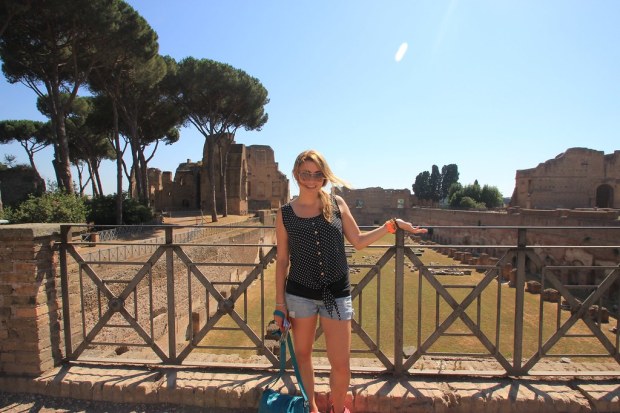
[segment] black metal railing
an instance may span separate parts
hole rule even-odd
[[[433,227],[433,239],[449,239],[451,234],[467,233],[469,243],[439,244],[423,237],[410,238],[399,229],[392,244],[372,246],[350,255],[352,291],[356,314],[352,322],[354,358],[369,362],[354,364],[356,370],[442,374],[449,363],[451,373],[506,375],[544,374],[561,363],[566,374],[585,374],[579,361],[591,359],[600,362],[601,371],[589,367],[588,374],[618,375],[620,329],[618,325],[620,228],[595,227]],[[269,316],[273,306],[273,262],[276,255],[273,226],[210,226],[204,236],[178,237],[188,227],[166,226],[152,227],[162,238],[119,243],[72,241],[72,226],[63,226],[60,255],[66,358],[71,361],[131,362],[197,365],[208,364],[231,365],[212,355],[237,355],[234,365],[278,366],[269,330]],[[130,247],[120,260],[97,260],[95,250],[117,246],[149,245],[150,251]],[[462,368],[462,360],[476,360],[475,371]],[[315,352],[323,353],[319,326]],[[480,243],[485,239],[494,239],[494,243]],[[191,226],[193,232],[203,226]],[[573,240],[587,240],[587,245]]]

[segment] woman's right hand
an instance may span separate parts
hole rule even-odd
[[[288,312],[286,306],[282,305],[276,305],[275,310],[283,313],[284,317],[281,316],[274,313],[274,320],[277,324],[281,332],[284,332],[285,328],[285,323],[289,323],[288,316]]]

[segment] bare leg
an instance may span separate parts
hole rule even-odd
[[[301,378],[307,395],[309,400],[311,412],[318,412],[314,395],[314,371],[312,361],[312,353],[317,320],[317,315],[304,318],[291,318],[292,328],[294,343],[294,348]]]
[[[344,411],[344,403],[349,387],[351,374],[350,369],[351,326],[351,320],[336,320],[324,317],[321,317],[321,322],[325,335],[327,355],[331,367],[330,378],[330,383],[331,395],[334,412],[339,413]]]

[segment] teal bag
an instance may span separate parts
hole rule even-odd
[[[289,334],[284,334],[280,339],[280,370],[277,376],[267,386],[263,392],[259,405],[258,413],[309,413],[309,403],[299,372],[293,346]],[[276,383],[283,375],[285,371],[286,355],[286,350],[287,344],[290,350],[291,358],[295,373],[302,395],[298,396],[280,393],[268,387]],[[277,311],[273,314],[284,317],[283,313]]]

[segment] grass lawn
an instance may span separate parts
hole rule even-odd
[[[410,260],[405,257],[404,348],[418,348],[418,338],[422,344],[448,316],[453,311],[443,298],[438,297],[433,287],[423,277],[420,285],[420,271],[410,269]],[[394,258],[381,271],[354,301],[356,320],[384,353],[391,357],[394,353]],[[498,283],[494,279],[481,294],[479,315],[476,299],[465,311],[476,324],[479,320],[480,329],[494,345],[496,338]],[[515,289],[503,284],[501,288],[499,351],[509,360],[512,356],[514,345],[513,341],[515,296]],[[528,360],[538,349],[540,296],[525,292],[523,357]],[[458,353],[489,354],[476,336],[445,336],[438,339],[427,351],[435,353]],[[562,338],[552,349],[552,354],[604,354],[604,348],[596,338],[580,337]],[[459,276],[440,275],[436,277],[443,286],[450,285],[449,292],[459,304],[483,278],[484,274],[473,271],[471,275]],[[260,337],[260,282],[256,281],[248,290],[248,324]],[[209,345],[228,343],[241,346],[251,346],[251,342],[242,332],[224,331],[211,331],[202,343]],[[271,264],[265,271],[265,316],[267,321],[272,319],[275,276],[275,264]],[[542,336],[543,344],[556,330],[558,309],[555,303],[543,302],[544,326]],[[385,253],[385,249],[368,248],[354,253],[350,260],[353,269],[356,264],[374,264]],[[425,265],[456,265],[455,261],[430,249],[424,249],[420,258]],[[448,329],[446,333],[471,333],[470,329],[458,318]],[[568,331],[572,334],[591,334],[590,330],[581,320]],[[369,347],[354,333],[352,349],[366,351]],[[368,272],[367,268],[361,268],[359,273],[352,271],[351,282],[356,285]],[[602,324],[602,330],[615,346],[615,335],[608,331],[616,320],[610,319],[612,324]],[[236,324],[226,315],[217,325],[231,327]],[[390,234],[376,244],[393,244],[394,237]],[[560,325],[570,316],[570,312],[561,310],[560,315]],[[241,315],[244,311],[243,299],[236,303],[236,311]],[[418,299],[421,300],[420,328],[418,326]],[[354,352],[354,356],[369,357],[375,356]],[[377,321],[377,306],[379,302],[381,309],[380,317]],[[325,348],[321,338],[315,347]],[[240,351],[242,355],[256,354],[254,352]],[[216,351],[227,354],[231,350]]]

